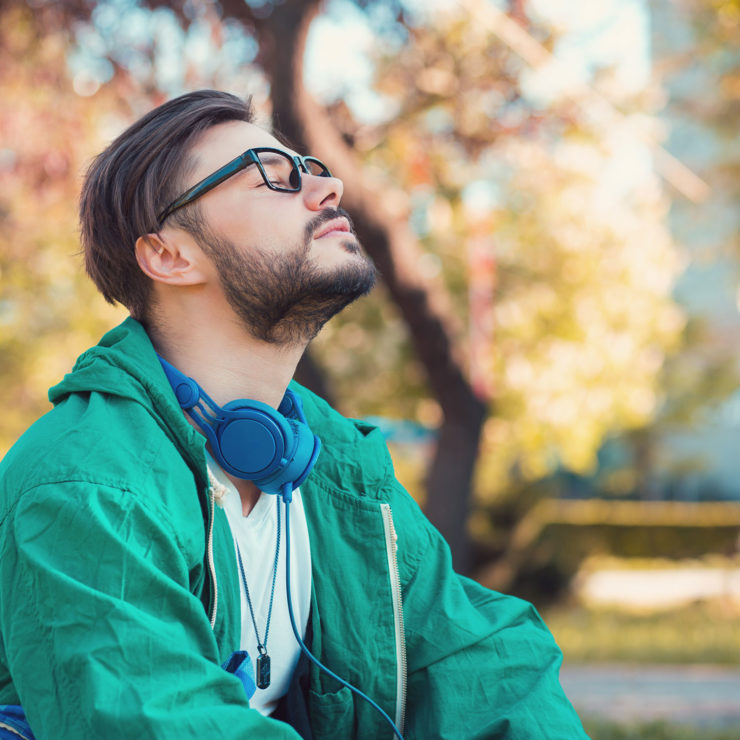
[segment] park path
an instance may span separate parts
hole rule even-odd
[[[704,726],[740,726],[740,667],[630,665],[595,664],[591,665],[564,665],[561,671],[561,682],[567,695],[582,716],[593,715],[624,723],[660,720]]]

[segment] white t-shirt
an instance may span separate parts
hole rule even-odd
[[[287,691],[300,654],[300,648],[292,631],[287,604],[285,561],[286,546],[285,531],[285,508],[281,498],[263,492],[250,513],[244,517],[239,493],[217,463],[209,455],[208,468],[210,483],[218,504],[224,507],[235,543],[240,552],[258,631],[263,644],[271,593],[277,541],[277,522],[278,500],[280,508],[280,547],[272,611],[266,649],[271,661],[271,684],[265,689],[257,688],[249,704],[265,716],[271,714]],[[297,627],[304,639],[310,609],[311,587],[311,553],[305,515],[299,488],[290,503],[291,553],[291,598]],[[249,652],[256,674],[257,640],[246,597],[235,548],[234,555],[239,576],[241,597],[241,649]]]

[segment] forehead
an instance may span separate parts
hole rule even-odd
[[[258,147],[273,147],[293,153],[266,130],[254,124],[240,121],[233,121],[216,125],[206,130],[197,140],[190,152],[193,177],[196,181],[208,176],[215,170],[224,165],[248,149]]]

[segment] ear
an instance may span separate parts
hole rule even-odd
[[[199,249],[189,242],[165,235],[163,232],[147,234],[138,238],[135,245],[136,258],[141,270],[149,277],[155,281],[175,286],[196,285],[206,281],[206,277],[201,267],[199,258],[202,254]]]

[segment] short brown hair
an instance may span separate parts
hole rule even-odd
[[[159,106],[133,124],[114,140],[92,163],[84,180],[80,202],[81,238],[87,272],[107,301],[125,305],[135,319],[146,320],[152,285],[150,279],[139,269],[134,249],[138,237],[158,230],[157,214],[180,194],[187,171],[189,150],[201,133],[212,126],[229,121],[253,122],[252,102],[227,93],[211,90],[203,90],[182,95]],[[196,225],[186,206],[170,217],[181,226],[189,229]]]

